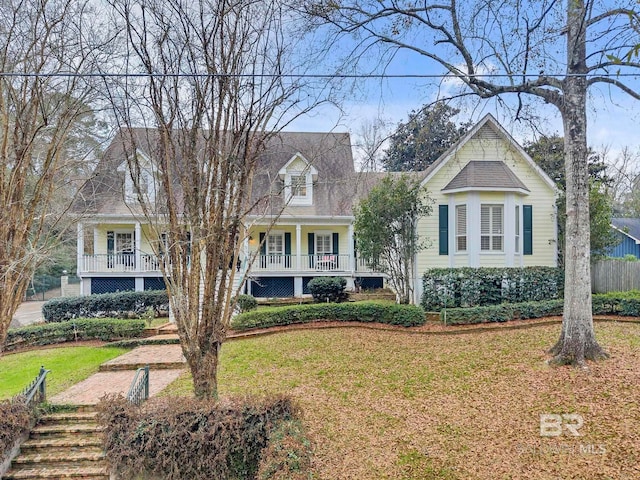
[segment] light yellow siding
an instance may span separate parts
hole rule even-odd
[[[450,203],[451,194],[443,194],[441,190],[471,161],[503,161],[530,191],[527,195],[503,192],[477,192],[481,204],[491,203],[503,204],[508,195],[514,196],[514,201],[522,205],[532,205],[533,219],[533,255],[514,255],[515,265],[534,266],[538,265],[551,266],[556,265],[556,242],[555,191],[525,159],[515,147],[505,138],[483,138],[479,135],[470,139],[430,177],[426,179],[425,185],[433,202],[432,215],[419,221],[418,228],[419,236],[430,239],[430,246],[419,254],[417,264],[419,277],[427,268],[457,266],[468,266],[468,255],[456,253],[449,247],[449,255],[439,255],[439,229],[438,206],[466,203],[469,193],[457,193],[453,195],[454,201]],[[480,252],[480,266],[505,266],[505,255]],[[450,206],[449,211],[450,224],[456,210]],[[479,241],[468,236],[467,242]],[[455,235],[449,227],[449,236]],[[520,223],[520,234],[522,238],[522,223]],[[505,243],[514,240],[505,238]]]

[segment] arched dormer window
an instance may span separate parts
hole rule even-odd
[[[306,160],[302,154],[297,153],[280,169],[279,174],[284,183],[284,194],[285,200],[289,205],[296,206],[307,206],[313,204],[313,184],[317,177],[318,173],[311,163]]]

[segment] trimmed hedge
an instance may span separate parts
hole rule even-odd
[[[520,319],[528,319],[562,315],[563,311],[563,299],[536,302],[504,303],[499,305],[465,308],[455,308],[440,311],[440,319],[448,325],[487,323],[492,322],[502,322]],[[640,291],[632,291],[628,292],[612,292],[605,294],[593,294],[592,299],[592,310],[594,315],[615,315],[640,317]]]
[[[103,431],[106,459],[119,478],[206,479],[255,479],[260,467],[262,480],[286,478],[279,474],[292,466],[287,462],[283,462],[277,453],[267,449],[271,440],[286,445],[288,440],[273,438],[280,435],[289,438],[294,432],[303,448],[294,447],[290,451],[295,454],[310,455],[310,450],[304,448],[306,441],[300,439],[301,431],[287,431],[286,422],[297,420],[301,415],[297,406],[288,397],[256,398],[233,398],[218,402],[202,401],[187,397],[153,398],[140,407],[133,406],[121,396],[111,396],[102,400],[98,406],[98,419]],[[294,470],[307,469],[311,460],[302,459]]]
[[[263,328],[313,322],[319,320],[377,322],[408,327],[421,325],[425,324],[425,314],[421,307],[410,305],[403,305],[381,301],[369,301],[365,302],[341,303],[321,303],[315,304],[264,308],[238,315],[232,319],[231,326],[234,330],[241,331],[256,328]]]
[[[564,273],[562,269],[553,267],[525,267],[523,268],[460,268],[430,269],[425,272],[423,278],[423,292],[421,304],[426,311],[438,311],[444,308],[470,307],[555,299],[563,297]]]
[[[457,308],[442,310],[440,313],[440,319],[448,325],[457,325],[500,322],[504,322],[519,319],[523,319],[540,318],[550,316],[561,315],[563,308],[563,301],[562,299],[537,302],[528,302],[516,303],[464,308]]]
[[[38,346],[80,340],[94,340],[111,341],[138,337],[142,336],[145,326],[145,320],[105,319],[78,319],[37,325],[32,325],[9,330],[4,350],[9,351],[28,346]]]
[[[103,318],[107,317],[124,318],[141,318],[149,308],[153,308],[156,318],[162,312],[168,311],[168,293],[162,289],[157,291],[127,292],[109,293],[75,297],[67,297],[49,300],[41,309],[46,322],[58,322],[75,318]]]

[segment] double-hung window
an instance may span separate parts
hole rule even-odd
[[[467,252],[467,205],[459,205],[455,207],[456,215],[456,252]]]
[[[503,251],[504,239],[504,226],[503,205],[481,205],[481,251]]]
[[[280,263],[284,254],[284,237],[282,233],[270,233],[267,239],[267,253],[270,263]]]

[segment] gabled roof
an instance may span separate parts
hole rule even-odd
[[[636,244],[640,244],[640,218],[611,218],[611,224],[613,228],[633,240]]]
[[[270,136],[257,162],[252,184],[251,203],[256,205],[252,213],[258,215],[266,215],[284,213],[297,216],[333,216],[352,215],[352,207],[361,189],[355,186],[357,178],[354,168],[349,133],[339,133],[281,132]],[[75,214],[113,216],[139,214],[134,205],[127,204],[124,199],[125,176],[128,172],[126,166],[128,135],[133,135],[139,153],[151,159],[157,158],[158,131],[154,129],[141,129],[118,133],[105,152],[94,173],[80,193],[73,208]],[[317,179],[314,178],[314,204],[310,206],[285,206],[283,202],[283,181],[279,174],[280,170],[298,156],[302,156],[309,165],[312,172],[317,172]]]
[[[462,191],[473,190],[512,191],[517,191],[521,193],[528,193],[529,189],[524,184],[508,167],[503,161],[470,161],[441,191],[449,193]]]
[[[472,128],[447,150],[432,164],[425,170],[424,175],[423,185],[427,183],[448,161],[452,159],[463,146],[473,138],[481,133],[485,135],[489,134],[495,138],[503,138],[514,149],[518,152],[521,156],[554,192],[557,190],[555,183],[533,160],[515,140],[497,121],[491,114],[487,114]]]

